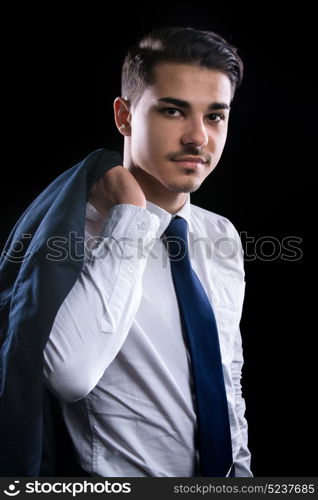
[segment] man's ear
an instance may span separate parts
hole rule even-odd
[[[116,125],[120,133],[125,136],[131,136],[131,127],[130,122],[131,124],[130,102],[126,99],[122,97],[116,97],[113,104],[114,110],[114,117]]]

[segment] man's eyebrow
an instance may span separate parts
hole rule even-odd
[[[163,102],[170,103],[185,109],[191,109],[191,104],[187,101],[171,97],[163,97],[158,99],[158,102]],[[230,109],[230,107],[228,104],[220,102],[214,102],[210,104],[209,104],[207,108],[207,110],[213,110]]]

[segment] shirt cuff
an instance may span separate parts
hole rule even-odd
[[[104,312],[101,323],[101,330],[106,333],[115,331],[123,311],[127,306],[127,299],[135,285],[136,281],[140,279],[144,270],[148,256],[156,240],[160,224],[159,217],[144,208],[129,204],[122,204],[112,207],[102,228],[100,234],[96,239],[90,250],[90,257],[83,271],[83,280],[90,275],[104,300]]]
[[[139,237],[143,238],[147,233],[151,232],[153,237],[155,237],[160,225],[160,221],[158,216],[152,213],[145,208],[130,204],[119,204],[112,207],[104,224],[101,230],[100,236],[117,238],[124,237],[138,238]]]

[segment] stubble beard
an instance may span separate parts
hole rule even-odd
[[[167,187],[171,192],[180,193],[190,193],[194,192],[198,190],[202,183],[202,180],[197,179],[195,180],[189,178],[189,180],[181,182],[170,183]],[[193,172],[190,173],[193,174]]]
[[[192,186],[194,185],[189,186],[188,184],[183,184],[185,185],[175,185],[169,186],[169,190],[172,192],[179,193],[192,193],[198,190],[200,186],[199,184],[196,186]]]

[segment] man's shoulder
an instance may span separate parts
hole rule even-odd
[[[242,280],[244,276],[244,252],[240,236],[237,230],[231,221],[224,216],[195,205],[191,205],[191,221],[194,239],[198,242],[201,241],[208,245],[206,248],[209,248],[209,243],[212,244],[213,255],[215,259],[214,264],[218,266],[219,274],[226,274],[230,273],[232,277],[237,277],[239,272],[239,279]]]
[[[214,229],[218,233],[225,235],[231,235],[237,237],[238,233],[234,225],[228,218],[224,216],[206,209],[197,205],[191,203],[191,209],[192,217],[195,223],[201,223],[206,227],[207,225],[210,229]]]

